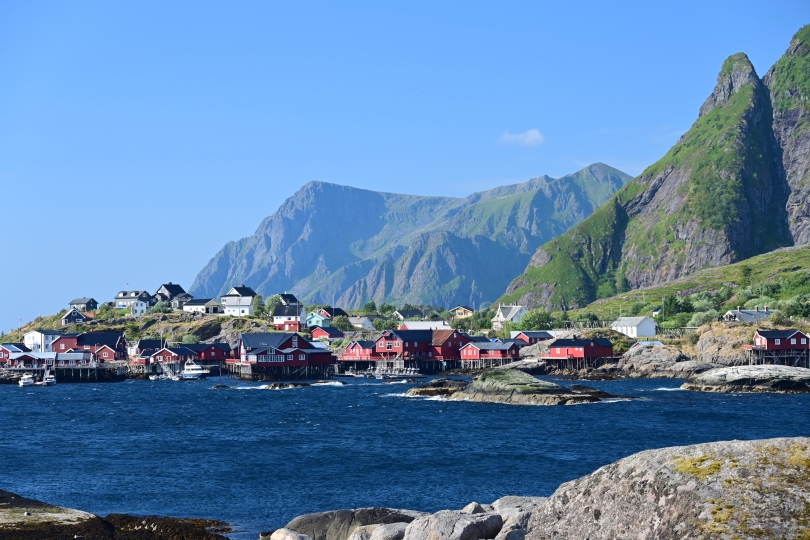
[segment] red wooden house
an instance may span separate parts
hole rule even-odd
[[[375,348],[376,353],[383,359],[391,359],[399,357],[405,360],[419,359],[432,357],[433,351],[432,340],[433,342],[433,330],[388,330],[376,341]]]
[[[549,333],[545,331],[522,331],[515,335],[514,338],[515,340],[524,342],[528,345],[533,345],[541,341],[553,339],[553,336]]]
[[[810,342],[807,335],[800,331],[793,329],[787,330],[757,330],[754,336],[753,342],[755,347],[765,350],[800,350],[810,348]]]
[[[520,349],[517,342],[509,341],[504,343],[492,342],[470,342],[463,346],[460,352],[462,366],[471,362],[476,363],[480,360],[491,360],[502,361],[502,363],[509,363],[519,359],[520,355]]]
[[[372,341],[352,341],[344,350],[341,354],[340,359],[342,361],[369,361],[379,359],[380,357],[376,352],[376,342]]]
[[[79,334],[66,334],[59,337],[52,342],[52,350],[58,353],[62,353],[70,351],[89,351],[93,356],[95,361],[123,360],[127,360],[127,348],[125,338],[123,332],[90,332]],[[102,356],[106,351],[109,356]]]
[[[460,360],[461,356],[460,352],[461,348],[472,341],[470,337],[456,330],[433,330],[430,355],[433,359],[442,361],[453,360]]]
[[[184,364],[188,361],[196,361],[198,358],[196,352],[185,347],[165,347],[151,354],[149,361],[150,364],[166,364],[175,363]]]
[[[318,348],[297,333],[259,333],[249,334],[240,334],[240,343],[239,348],[240,356],[238,360],[229,361],[227,363],[255,365],[268,368],[289,367],[328,366],[332,364],[332,355],[330,351]]]
[[[313,339],[329,339],[327,340],[343,339],[345,334],[341,331],[333,327],[322,327],[316,326],[311,329],[311,334]]]
[[[5,343],[0,345],[0,363],[4,364],[7,363],[11,355],[20,353],[31,352],[30,349],[21,343]]]
[[[551,343],[549,349],[549,357],[553,359],[565,359],[569,358],[592,359],[613,357],[613,344],[607,338],[601,338],[583,339],[576,338],[572,339],[558,339]]]
[[[206,344],[201,343],[197,344],[183,344],[182,346],[195,352],[199,359],[200,363],[205,364],[220,364],[225,362],[230,355],[231,347],[226,343],[216,343]]]

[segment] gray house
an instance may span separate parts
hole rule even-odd
[[[69,304],[71,308],[75,308],[80,312],[94,311],[94,310],[98,309],[98,302],[92,298],[83,297],[81,298],[77,298],[73,300]]]
[[[181,295],[187,294],[181,285],[170,282],[161,286],[153,296],[154,296],[157,302],[163,301],[166,302],[171,302],[175,298]]]
[[[85,323],[93,320],[85,315],[75,307],[72,307],[61,319],[61,325],[64,326],[71,324]]]

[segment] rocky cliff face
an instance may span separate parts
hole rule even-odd
[[[810,188],[810,135],[806,99],[810,91],[810,26],[799,31],[785,55],[761,81],[745,54],[734,54],[723,63],[715,89],[700,109],[698,120],[668,153],[619,192],[582,224],[538,249],[524,273],[510,284],[502,300],[534,305],[579,307],[622,290],[665,283],[704,268],[732,263],[788,245],[810,240],[810,212],[806,203]]]
[[[538,246],[582,221],[631,178],[603,164],[595,164],[577,173],[558,179],[544,177],[479,193],[463,198],[427,197],[382,193],[319,182],[309,183],[261,223],[254,235],[226,245],[199,274],[189,292],[198,297],[215,297],[234,285],[244,283],[265,295],[289,290],[307,301],[335,303],[351,309],[371,300],[447,305],[495,300],[512,277],[523,269]]]

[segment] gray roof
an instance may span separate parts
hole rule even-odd
[[[744,309],[742,310],[730,310],[726,312],[725,316],[736,316],[737,320],[744,322],[756,322],[767,318],[774,313],[773,311],[755,310]]]
[[[280,304],[275,307],[273,314],[274,317],[287,316],[300,316],[303,310],[300,305],[286,305]]]
[[[637,326],[647,319],[653,322],[649,317],[643,316],[638,317],[620,317],[615,320],[611,325],[611,327],[631,326]]]
[[[77,298],[73,300],[69,303],[70,305],[77,304],[86,304],[91,301],[96,302],[94,298],[81,297],[83,298]]]
[[[187,306],[194,306],[196,305],[200,306],[204,306],[213,300],[219,305],[219,301],[209,298],[196,298],[188,300],[185,304]]]
[[[247,348],[254,349],[264,347],[278,348],[282,343],[294,335],[298,335],[295,333],[272,332],[268,333],[244,333],[239,335],[243,345]],[[298,339],[304,339],[300,334]]]
[[[251,288],[244,285],[236,286],[231,288],[225,296],[257,296],[256,292]],[[230,294],[230,290],[234,290],[234,294]]]
[[[508,341],[503,343],[493,342],[480,342],[474,341],[464,346],[472,346],[481,350],[508,350],[513,347],[517,347],[514,341]]]

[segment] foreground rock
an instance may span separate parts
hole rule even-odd
[[[718,368],[691,377],[682,385],[683,389],[698,391],[732,393],[742,392],[763,393],[767,392],[786,393],[810,393],[810,369],[797,367],[774,365],[755,365],[753,366],[738,366]]]
[[[373,525],[401,523],[408,523],[427,514],[420,512],[377,507],[372,508],[348,509],[307,514],[297,517],[288,523],[285,528],[308,536],[315,540],[347,540],[357,527]]]
[[[115,540],[122,539],[145,540],[227,540],[218,532],[226,532],[230,530],[226,523],[208,520],[167,518],[157,517],[138,517],[121,514],[111,514],[103,518],[86,512],[52,505],[0,490],[0,537],[4,540],[71,540],[78,538],[85,540]]]
[[[585,387],[575,390],[566,388],[556,384],[538,379],[522,371],[506,369],[488,371],[479,376],[463,389],[450,395],[449,399],[454,400],[521,405],[565,405],[597,402],[606,397],[619,397],[604,393]]]
[[[417,519],[410,523],[406,528],[404,540],[470,540],[493,539],[497,536],[503,525],[503,518],[496,512],[471,513],[459,512],[448,510],[444,510],[435,514]]]
[[[446,397],[466,387],[468,383],[464,381],[443,378],[430,381],[426,384],[415,387],[408,390],[407,395],[414,397],[429,397],[442,396]]]
[[[810,496],[810,438],[794,438],[753,441],[730,441],[645,451],[606,466],[587,476],[562,485],[547,501],[532,513],[526,536],[526,540],[569,539],[613,539],[622,538],[672,540],[728,538],[809,538],[808,503]]]

